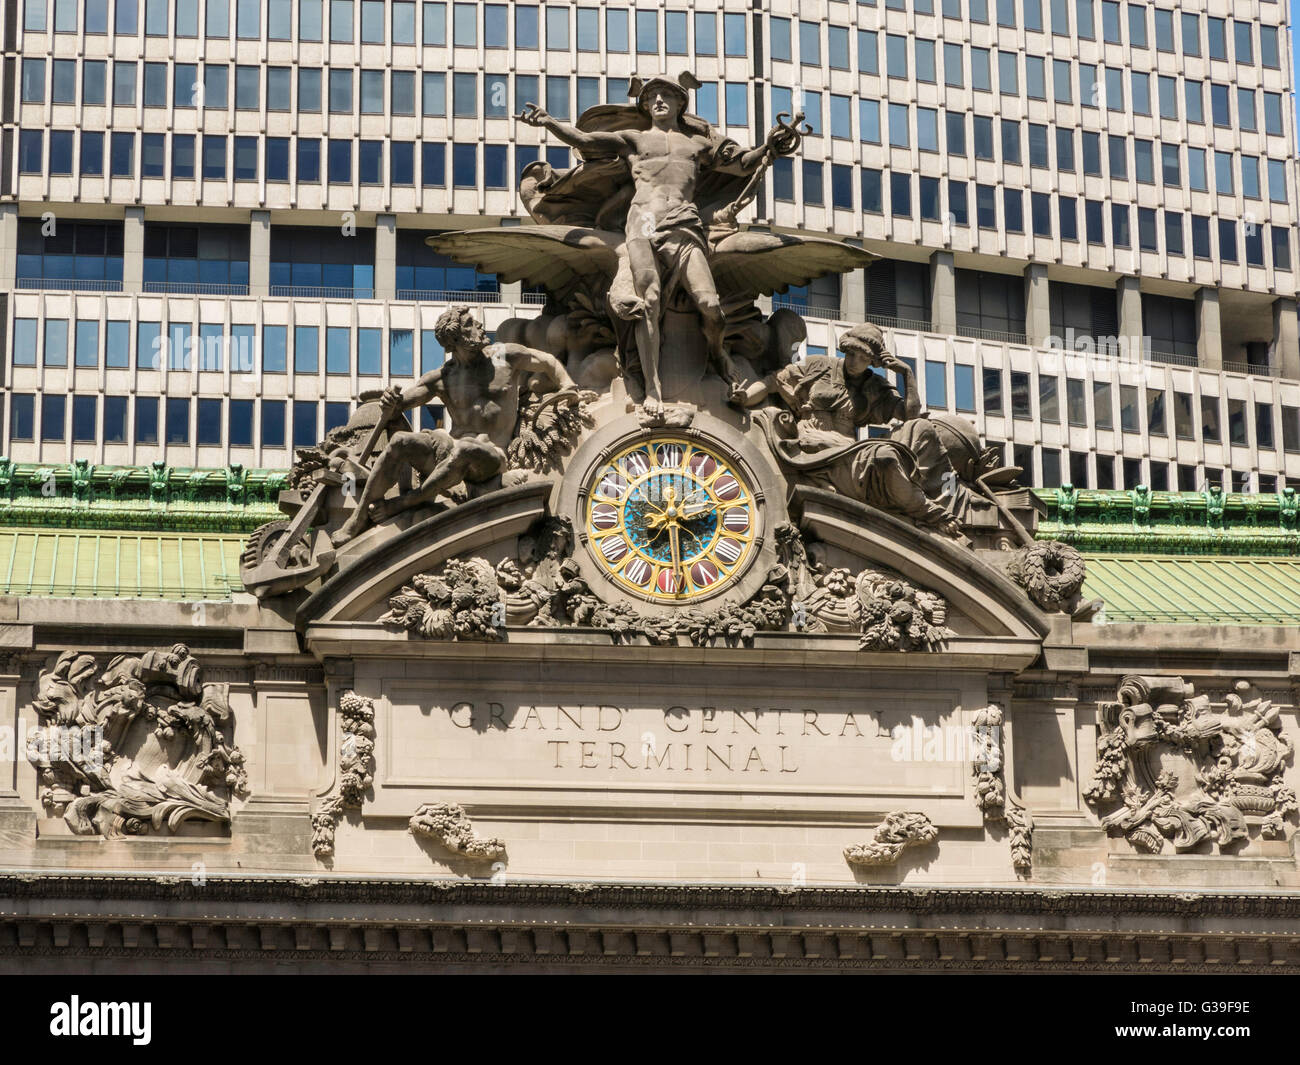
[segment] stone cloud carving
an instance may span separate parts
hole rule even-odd
[[[1252,822],[1265,839],[1285,835],[1285,819],[1297,812],[1296,792],[1283,780],[1284,767],[1293,755],[1292,743],[1282,734],[1278,710],[1269,700],[1253,695],[1251,686],[1242,680],[1224,697],[1225,711],[1215,709],[1208,696],[1194,694],[1194,687],[1177,676],[1128,676],[1120,683],[1118,701],[1102,704],[1104,731],[1100,739],[1096,776],[1085,792],[1086,801],[1105,813],[1100,822],[1107,830],[1122,834],[1138,850],[1148,853],[1187,851],[1207,842],[1222,851],[1249,838]]]
[[[851,865],[872,866],[881,866],[895,863],[905,848],[933,843],[938,839],[938,831],[927,815],[916,812],[891,812],[876,830],[872,842],[846,847],[844,857]]]
[[[202,668],[182,643],[170,648],[114,657],[104,669],[94,656],[67,650],[40,676],[38,694],[32,705],[41,722],[28,744],[28,757],[39,775],[41,800],[52,817],[61,814],[73,833],[111,838],[175,829],[189,819],[228,825],[231,797],[248,793],[243,754],[225,738],[233,722],[225,684],[204,683]]]

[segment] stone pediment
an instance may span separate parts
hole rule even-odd
[[[799,485],[792,493],[790,510],[804,534],[849,554],[866,566],[890,569],[919,587],[944,598],[951,609],[962,614],[984,635],[1042,640],[1052,628],[1048,617],[1032,603],[1026,593],[1003,573],[974,552],[880,510],[829,491]]]
[[[921,652],[928,667],[981,667],[1000,657],[1004,667],[1022,668],[1036,657],[1051,622],[1007,576],[975,552],[876,509],[826,491],[800,486],[789,497],[790,522],[767,532],[763,552],[778,560],[753,598],[638,612],[600,583],[579,577],[571,517],[551,514],[552,483],[540,482],[497,491],[415,522],[404,530],[358,546],[328,581],[298,608],[297,623],[319,655],[343,639],[354,649],[365,643],[372,654],[443,655],[434,645],[469,640],[511,644],[525,658],[554,643],[653,644],[663,649],[764,647],[796,654],[895,656],[904,651]],[[916,616],[923,635],[890,643],[892,617],[899,610]],[[869,626],[853,614],[883,602],[874,637],[868,639]],[[583,591],[561,609],[554,606],[571,584]]]

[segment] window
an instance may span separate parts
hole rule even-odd
[[[1300,453],[1300,407],[1295,407],[1283,405],[1281,409],[1282,417],[1282,430],[1283,448],[1286,453]]]
[[[895,172],[891,174],[891,216],[898,218],[912,218],[911,193],[911,174]]]
[[[894,147],[908,147],[910,122],[908,112],[908,105],[902,104],[890,103],[888,108],[890,145]]]
[[[362,114],[383,114],[385,109],[384,104],[384,72],[380,70],[361,70],[360,75],[360,109]]]
[[[945,85],[955,87],[964,87],[963,49],[962,45],[957,43],[944,43],[944,67]]]
[[[925,364],[925,402],[927,407],[932,409],[948,407],[946,380],[947,363],[927,360]]]
[[[330,42],[335,43],[351,43],[353,39],[353,7],[352,0],[329,0],[330,20]]]
[[[1211,59],[1227,61],[1226,33],[1226,21],[1222,18],[1208,17],[1207,22],[1209,45],[1209,55]]]
[[[1040,57],[1026,56],[1026,89],[1028,96],[1032,99],[1046,100],[1045,67],[1045,61]]]
[[[1110,166],[1110,176],[1117,181],[1125,181],[1128,177],[1128,145],[1124,137],[1117,137],[1113,134],[1109,134],[1106,138],[1106,149]]]
[[[1246,401],[1241,399],[1228,398],[1228,435],[1230,444],[1243,445],[1248,444],[1248,437],[1246,417]]]
[[[1183,234],[1182,212],[1164,211],[1165,244],[1166,253],[1171,256],[1181,256],[1185,254]]]
[[[1201,416],[1202,426],[1201,437],[1204,442],[1219,443],[1221,439],[1220,404],[1217,396],[1201,395]]]
[[[269,279],[273,294],[307,297],[342,293],[357,299],[372,299],[374,283],[374,229],[358,229],[353,236],[341,239],[337,228],[277,226],[272,228],[270,275]]]
[[[919,82],[934,84],[936,80],[935,53],[934,42],[917,39],[914,43],[914,58],[916,70],[916,77]]]
[[[990,66],[990,54],[988,49],[972,47],[970,52],[971,58],[971,85],[974,90],[992,92]]]
[[[878,58],[878,39],[876,31],[859,30],[857,34],[858,52],[859,73],[879,74]]]
[[[319,442],[320,436],[318,429],[318,405],[316,401],[294,400],[293,405],[293,447],[298,448],[310,447]]]
[[[1121,385],[1119,389],[1120,401],[1120,427],[1123,432],[1134,433],[1140,432],[1139,396],[1137,386]]]
[[[922,151],[938,152],[938,114],[936,110],[923,107],[917,107],[917,128],[918,148]]]
[[[861,187],[862,211],[869,213],[882,213],[882,173],[879,169],[863,168],[861,175]],[[792,200],[793,196],[792,190],[787,198]]]
[[[1280,64],[1279,51],[1278,27],[1261,23],[1259,27],[1260,35],[1260,61],[1262,66],[1271,69],[1279,69]],[[1247,45],[1249,41],[1249,24],[1239,23],[1238,26],[1245,26],[1247,37]],[[1242,62],[1239,55],[1238,62]]]
[[[42,422],[41,439],[46,442],[64,441],[66,436],[66,396],[61,394],[46,394],[41,397],[41,418]]]
[[[1054,100],[1059,103],[1073,103],[1070,64],[1068,60],[1053,59],[1053,78]]]
[[[1041,375],[1039,379],[1039,420],[1044,423],[1059,424],[1061,420],[1061,416],[1059,396],[1059,381],[1055,376]]]
[[[886,61],[887,75],[891,78],[906,79],[908,75],[908,66],[906,46],[906,37],[900,35],[886,34]]]
[[[1066,384],[1067,416],[1070,426],[1085,426],[1089,424],[1087,410],[1085,381],[1067,378]]]
[[[1240,65],[1251,65],[1253,61],[1251,23],[1234,19],[1234,47],[1236,63]]]
[[[983,402],[985,414],[1001,414],[1003,409],[1002,390],[1002,378],[1000,369],[985,368],[982,372]]]
[[[1000,129],[1003,163],[1019,164],[1021,160],[1020,125],[1018,120],[1002,119],[1000,123]]]
[[[968,187],[964,181],[948,181],[948,203],[949,213],[952,217],[953,224],[965,226],[969,225],[968,198]]]
[[[1031,196],[1032,229],[1035,236],[1043,236],[1048,237],[1052,236],[1051,219],[1051,198],[1049,194],[1033,192]]]
[[[545,6],[546,47],[547,51],[566,51],[570,48],[568,9],[562,6],[551,4]]]
[[[1011,405],[1013,418],[1023,420],[1031,420],[1033,416],[1030,388],[1030,376],[1027,372],[1011,371]]]
[[[729,57],[747,57],[746,36],[746,17],[742,14],[724,14],[723,18],[724,34],[724,54]]]
[[[1018,76],[1018,55],[1013,52],[998,51],[999,80],[999,92],[1003,95],[1018,95],[1019,91]]]
[[[1192,231],[1192,245],[1194,257],[1207,259],[1211,258],[1210,237],[1210,219],[1204,216],[1194,215],[1191,217]]]
[[[1178,439],[1187,440],[1195,440],[1195,423],[1193,405],[1193,396],[1189,393],[1174,391],[1174,414],[1175,434]]]
[[[945,112],[945,129],[948,154],[964,156],[967,152],[965,130],[965,113],[957,111]]]

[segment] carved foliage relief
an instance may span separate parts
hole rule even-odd
[[[311,819],[313,838],[313,850],[318,859],[333,855],[335,832],[345,810],[362,808],[366,792],[373,784],[375,737],[373,700],[349,691],[340,698],[340,714],[343,737],[339,753],[340,783],[338,791],[325,798]]]
[[[939,651],[954,633],[947,625],[947,604],[940,596],[921,590],[898,575],[878,570],[828,569],[811,561],[799,531],[790,524],[776,529],[778,563],[771,568],[758,592],[744,603],[730,598],[715,606],[684,607],[669,615],[647,613],[623,602],[607,602],[596,594],[570,555],[573,539],[567,519],[547,519],[534,536],[522,538],[520,556],[492,565],[482,558],[447,560],[437,572],[418,575],[391,598],[380,622],[428,639],[504,640],[507,626],[597,628],[619,642],[641,637],[653,644],[670,644],[682,637],[694,645],[749,645],[758,631],[858,633],[860,649],[876,651]]]
[[[1140,852],[1153,853],[1188,851],[1204,843],[1219,851],[1234,848],[1249,837],[1254,824],[1263,838],[1280,838],[1286,833],[1285,822],[1297,812],[1297,795],[1284,779],[1284,772],[1293,755],[1292,743],[1282,734],[1278,708],[1242,680],[1224,697],[1222,710],[1178,676],[1128,676],[1120,684],[1117,701],[1102,704],[1103,731],[1100,738],[1096,777],[1083,794],[1102,816],[1101,823],[1109,831],[1124,835]]]
[[[39,775],[41,801],[51,816],[62,816],[74,833],[112,838],[175,829],[184,821],[195,820],[229,824],[231,797],[248,792],[243,754],[225,738],[233,722],[225,684],[205,683],[201,666],[182,643],[170,648],[114,657],[104,668],[93,655],[66,651],[41,676],[33,707],[41,723],[28,744],[28,757]]]

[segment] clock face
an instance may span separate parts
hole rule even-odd
[[[722,590],[743,572],[754,555],[759,514],[753,494],[736,465],[702,443],[675,437],[658,437],[625,448],[599,469],[589,485],[585,521],[589,547],[598,565],[626,590],[654,602],[671,603],[702,597]]]

